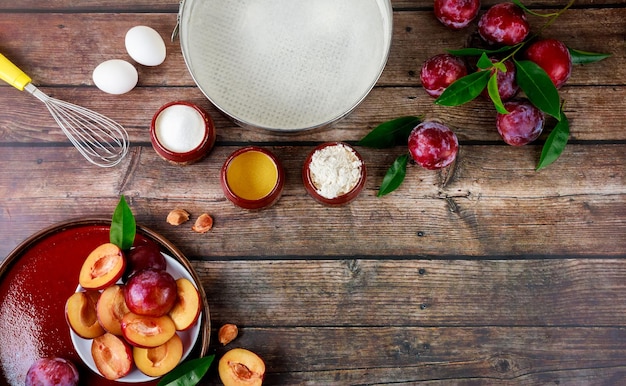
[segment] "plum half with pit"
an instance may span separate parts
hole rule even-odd
[[[150,348],[156,347],[165,343],[176,334],[176,328],[174,323],[168,315],[158,317],[138,315],[131,312],[125,315],[121,323],[124,339],[135,347]]]
[[[422,85],[427,93],[431,96],[436,98],[440,96],[445,90],[449,86],[457,80],[467,75],[467,68],[464,61],[459,57],[449,54],[438,54],[426,60],[423,64],[420,73],[420,78]]]
[[[176,367],[182,358],[184,348],[181,338],[175,334],[165,343],[159,346],[152,348],[133,347],[133,353],[134,363],[141,372],[149,376],[156,377],[162,376]]]
[[[225,386],[241,386],[245,385],[252,386],[258,386],[262,385],[265,373],[265,362],[255,353],[246,349],[240,348],[234,348],[225,353],[219,360],[218,368],[218,372],[220,379]]]
[[[449,165],[455,160],[458,152],[458,140],[454,132],[445,125],[441,123],[433,121],[427,121],[421,123],[414,128],[410,134],[408,140],[408,146],[410,154],[414,161],[423,167],[430,170],[440,169]]]
[[[63,358],[55,357],[49,358],[42,358],[34,362],[29,369],[26,375],[25,382],[25,386],[74,386],[78,385],[79,379],[79,374],[75,365],[70,361]]]
[[[506,2],[493,5],[480,18],[478,24],[478,31],[483,40],[491,44],[512,46],[522,42],[529,35],[530,27],[525,13],[523,9],[517,5],[511,2]]]
[[[538,65],[546,72],[552,81],[556,88],[560,88],[570,77],[572,72],[572,60],[571,55],[566,45],[561,41],[554,39],[544,39],[533,42],[525,52],[525,57]]]
[[[444,25],[452,29],[457,30],[467,27],[471,21],[475,19],[480,8],[480,0],[434,0],[434,12],[437,19]]]
[[[129,374],[133,367],[132,350],[128,343],[122,338],[110,333],[105,334],[92,340],[91,353],[96,367],[103,377],[109,380],[115,380],[123,377]]]
[[[202,306],[202,301],[199,292],[191,281],[185,278],[176,279],[178,298],[176,302],[170,311],[169,314],[175,325],[177,330],[182,331],[191,328],[197,321],[201,312]]]
[[[513,146],[520,146],[525,145],[537,139],[541,134],[543,129],[545,118],[542,112],[527,100],[522,99],[511,101],[504,103],[504,107],[510,113],[506,114],[497,113],[496,124],[498,132],[506,143]]]
[[[88,289],[99,290],[107,287],[111,285],[121,278],[124,272],[126,265],[126,260],[123,251],[117,245],[110,243],[104,243],[95,248],[88,256],[85,260],[81,268],[79,275],[79,283],[83,288]]]
[[[177,299],[177,287],[175,279],[166,271],[149,268],[141,271],[133,275],[128,281],[124,287],[124,296],[127,307],[132,312],[139,315],[154,316],[161,316],[166,314],[171,310]]]

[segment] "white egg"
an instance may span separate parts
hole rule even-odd
[[[156,66],[161,64],[165,60],[166,54],[166,47],[163,40],[157,31],[150,27],[146,26],[135,26],[126,33],[125,40],[126,49],[131,58],[140,64],[147,66]]]
[[[113,59],[101,63],[94,69],[92,77],[95,84],[99,89],[107,93],[117,95],[127,93],[135,87],[138,81],[138,73],[135,67],[130,63],[126,61],[118,59]]]

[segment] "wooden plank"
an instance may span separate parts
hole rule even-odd
[[[173,2],[170,0],[135,0],[131,3],[123,0],[81,0],[79,4],[71,0],[59,0],[48,2],[42,2],[38,0],[24,0],[19,2],[4,2],[0,4],[0,11],[24,10],[35,11],[52,10],[63,11],[69,9],[77,9],[87,11],[114,11],[118,12],[126,10],[136,11],[138,10],[156,12],[165,10],[173,12],[178,9],[178,2]],[[427,0],[391,0],[392,6],[397,9],[416,9],[432,8],[432,2]],[[538,7],[563,8],[567,2],[563,0],[527,0],[523,3],[529,7],[534,8]],[[597,6],[601,5],[622,4],[617,0],[612,0],[599,2],[592,0],[580,0],[575,3],[580,6],[589,5]],[[489,6],[501,2],[497,0],[485,0],[481,2],[484,9]]]
[[[176,23],[176,13],[137,13],[109,15],[104,13],[86,14],[78,13],[71,16],[57,13],[0,13],[0,25],[6,26],[0,31],[0,40],[3,53],[26,71],[41,85],[93,85],[91,74],[94,68],[103,61],[114,58],[129,59],[124,47],[124,36],[127,30],[136,24],[146,24],[158,30],[167,42],[168,55],[164,64],[153,68],[139,67],[140,86],[190,86],[194,83],[186,70],[178,42],[170,42],[169,37]],[[600,63],[575,67],[568,85],[615,85],[615,79],[626,79],[626,69],[623,65],[626,53],[626,43],[623,38],[625,31],[626,8],[610,8],[572,9],[562,15],[560,19],[544,32],[544,36],[560,39],[574,48],[590,51],[613,53],[612,57]],[[420,85],[419,74],[422,63],[429,57],[443,52],[447,49],[462,48],[471,32],[452,31],[443,26],[435,19],[430,11],[404,11],[394,13],[394,34],[388,63],[379,82],[380,85]],[[546,22],[544,18],[533,18],[533,24]],[[38,28],[23,30],[23,25],[37,25]],[[587,20],[598,20],[588,24]]]
[[[370,327],[392,326],[397,327],[533,327],[622,327],[626,306],[619,298],[626,288],[626,262],[622,259],[467,260],[374,259],[318,260],[274,260],[267,261],[234,259],[193,261],[193,265],[201,279],[208,296],[214,328],[229,322],[249,327],[268,328],[279,326],[295,328],[309,326],[331,328],[337,326]]]
[[[477,385],[543,385],[548,384],[587,385],[591,384],[616,385],[626,380],[626,370],[623,365],[625,354],[622,344],[625,338],[623,328],[501,328],[496,327],[462,328],[433,327],[429,328],[394,327],[354,328],[341,327],[323,328],[249,328],[243,327],[241,339],[232,344],[255,350],[266,362],[267,375],[264,384],[280,385],[331,384],[376,384]],[[211,371],[205,384],[219,384],[216,372]]]
[[[533,171],[540,150],[538,146],[523,147],[463,145],[453,173],[427,171],[413,165],[409,168],[405,182],[398,191],[382,198],[375,197],[387,167],[402,150],[387,151],[360,149],[367,165],[369,178],[364,191],[358,200],[346,207],[328,208],[319,205],[308,196],[301,183],[301,165],[312,146],[269,147],[277,154],[286,170],[287,183],[281,200],[273,207],[260,212],[248,212],[235,207],[224,199],[219,182],[219,170],[226,157],[238,146],[217,146],[204,162],[184,167],[171,165],[160,159],[150,147],[136,147],[120,167],[103,170],[89,164],[71,147],[12,148],[10,152],[0,152],[4,172],[0,174],[0,195],[5,198],[0,219],[0,248],[5,254],[29,234],[52,223],[75,217],[101,215],[109,217],[120,194],[128,196],[139,220],[161,232],[181,246],[186,253],[196,256],[329,256],[333,255],[452,256],[555,256],[572,254],[577,256],[622,255],[626,249],[626,222],[624,153],[622,145],[580,145],[570,144],[559,162],[540,172]],[[200,236],[190,231],[188,226],[173,228],[165,223],[167,212],[181,205],[196,216],[205,211],[215,216],[216,225],[210,234]],[[592,168],[580,167],[591,159],[595,160]]]
[[[504,145],[495,128],[495,111],[491,102],[479,98],[464,106],[452,107],[439,106],[419,87],[376,87],[361,105],[345,118],[329,128],[287,135],[265,131],[240,128],[218,110],[195,87],[141,87],[124,96],[117,97],[105,96],[97,90],[90,88],[41,88],[56,98],[79,104],[104,114],[121,123],[128,131],[133,144],[149,144],[149,126],[153,115],[163,104],[175,100],[188,100],[206,109],[215,121],[218,144],[241,143],[245,142],[293,144],[330,141],[358,141],[381,122],[407,115],[415,115],[443,121],[453,129],[462,143],[467,141],[492,142],[496,145]],[[616,107],[626,105],[626,86],[564,87],[560,92],[566,102],[565,110],[570,122],[571,140],[588,141],[626,141],[626,132],[623,128],[623,123],[626,119],[626,110]],[[19,106],[5,111],[0,117],[0,143],[67,143],[67,139],[50,116],[44,105],[33,97],[12,89],[6,89],[0,96],[0,106]],[[552,120],[548,120],[542,141],[556,123]]]

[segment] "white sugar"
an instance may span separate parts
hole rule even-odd
[[[175,104],[164,109],[158,116],[155,123],[155,130],[157,138],[161,145],[172,152],[183,153],[191,151],[201,145],[204,139],[206,130],[205,122],[201,114],[193,107],[181,104]]]

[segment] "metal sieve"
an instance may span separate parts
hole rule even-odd
[[[196,84],[213,105],[243,127],[253,127],[282,132],[293,132],[326,126],[349,114],[371,91],[385,67],[391,43],[392,29],[392,7],[388,0],[181,0],[177,30],[185,63]]]

